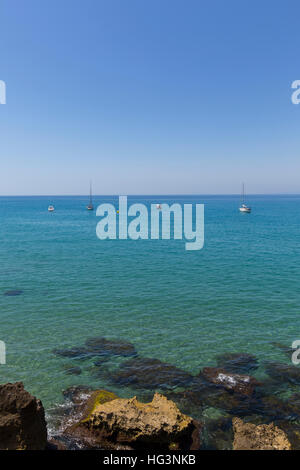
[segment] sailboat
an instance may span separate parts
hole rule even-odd
[[[244,184],[243,182],[242,189],[242,199],[240,209],[239,207],[240,212],[249,213],[251,212],[251,208],[245,204],[245,195]]]
[[[94,208],[93,204],[92,203],[92,184],[90,181],[90,199],[89,203],[86,208],[88,209],[86,210],[93,210]]]

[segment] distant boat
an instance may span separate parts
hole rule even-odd
[[[48,207],[48,211],[51,212],[53,212],[55,210],[53,205],[49,205]]]
[[[161,204],[157,204],[156,207],[158,210],[161,210]]]
[[[242,189],[242,198],[241,205],[239,209],[239,211],[245,213],[249,213],[251,212],[251,208],[250,207],[246,205],[245,200],[245,195],[244,184],[243,182]]]
[[[88,205],[87,206],[87,210],[94,210],[94,207],[92,201],[92,184],[90,181],[90,200]]]

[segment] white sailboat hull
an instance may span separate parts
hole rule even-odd
[[[249,213],[251,212],[251,208],[245,207],[241,207],[239,208],[240,212]]]

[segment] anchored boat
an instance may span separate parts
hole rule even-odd
[[[87,210],[93,210],[94,208],[92,201],[92,184],[90,181],[90,200],[88,205],[87,206]]]
[[[251,212],[251,207],[247,206],[245,202],[245,195],[244,184],[243,182],[242,189],[242,198],[241,205],[239,209],[240,212],[249,213]]]

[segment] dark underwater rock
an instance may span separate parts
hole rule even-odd
[[[232,415],[242,417],[251,415],[258,412],[256,411],[259,405],[261,410],[260,402],[256,397],[252,397],[247,395],[243,395],[229,391],[221,387],[217,387],[219,388],[212,389],[212,393],[204,398],[204,405],[221,410],[223,410]]]
[[[233,406],[234,407],[229,408],[229,403],[234,404],[234,401],[227,400],[227,409],[232,415],[248,417],[246,419],[254,424],[263,424],[273,422],[277,420],[281,420],[298,421],[300,418],[300,407],[299,401],[295,400],[291,397],[287,400],[283,400],[275,395],[261,395],[250,397],[247,401],[245,396],[244,398],[244,402],[240,401],[237,408]],[[237,398],[234,393],[233,399]]]
[[[71,386],[62,392],[65,399],[67,399],[71,401],[75,404],[81,403],[86,397],[89,394],[93,391],[90,387],[83,385],[79,385],[77,386]]]
[[[176,404],[183,413],[193,417],[198,420],[202,417],[203,410],[204,406],[204,403],[199,390],[190,389],[180,392],[175,392],[171,391],[166,393],[167,398],[175,402]]]
[[[53,451],[66,450],[85,450],[85,447],[82,442],[78,439],[72,438],[68,436],[64,436],[60,434],[57,434],[52,437],[47,443],[46,451],[47,450],[48,451],[55,450]]]
[[[53,354],[63,357],[78,359],[85,359],[91,357],[91,355],[89,351],[84,347],[71,347],[73,348],[59,349],[53,349]]]
[[[108,339],[104,337],[95,337],[87,339],[85,344],[88,351],[93,354],[106,356],[107,355],[115,355],[127,357],[128,356],[135,356],[137,353],[133,345],[127,341],[121,340],[116,340]]]
[[[102,357],[94,361],[94,366],[98,368],[101,368],[105,362],[106,362],[108,358],[106,357]]]
[[[52,411],[51,415],[53,420],[55,418],[56,423],[55,428],[60,427],[58,428],[64,427],[64,421],[71,422],[80,419],[85,408],[87,402],[94,392],[94,390],[87,386],[83,385],[79,385],[77,386],[71,386],[66,389],[62,393],[65,399],[65,404]]]
[[[91,338],[87,340],[85,346],[74,347],[68,348],[56,348],[52,351],[54,354],[62,357],[71,358],[78,360],[84,360],[92,358],[97,357],[96,365],[99,366],[111,357],[115,355],[120,356],[136,356],[137,353],[134,347],[131,343],[121,340],[110,340],[103,337],[98,337],[96,338]]]
[[[135,357],[122,364],[119,369],[111,374],[111,379],[113,383],[124,386],[133,386],[137,388],[152,389],[150,390],[180,387],[186,387],[193,381],[193,377],[187,372],[176,367],[177,366],[162,362],[159,359]]]
[[[224,369],[211,367],[207,367],[202,370],[201,375],[208,381],[225,388],[227,390],[235,392],[239,394],[244,395],[251,396],[254,392],[256,387],[261,384],[254,378],[250,376],[246,375],[238,374],[231,373]]]
[[[71,375],[80,375],[82,372],[81,368],[79,366],[65,365],[64,368],[66,374]]]
[[[101,365],[94,365],[88,368],[88,370],[90,374],[93,378],[98,380],[102,382],[108,382],[108,383],[112,382],[111,378],[112,374],[111,370],[103,364],[99,364]]]
[[[245,353],[225,353],[216,357],[218,367],[226,369],[227,372],[246,374],[258,368],[259,364],[257,358],[253,355]]]
[[[299,417],[300,415],[300,393],[298,392],[296,393],[295,393],[289,397],[288,402],[290,405],[298,409],[299,409]]]
[[[260,403],[262,405],[257,407],[257,412],[262,414],[264,416],[268,416],[272,417],[272,420],[281,419],[296,420],[300,418],[300,409],[299,402],[295,401],[294,403],[292,397],[288,400],[283,400],[273,395],[260,398]]]
[[[0,450],[45,450],[47,441],[47,431],[44,410],[41,401],[37,399],[25,390],[22,382],[8,383],[4,385],[0,385]]]
[[[295,349],[292,348],[281,343],[277,342],[272,342],[271,344],[277,349],[281,351],[284,354],[290,358],[295,350]]]
[[[201,374],[201,376],[193,378],[188,389],[183,392],[167,392],[167,396],[176,402],[182,411],[200,420],[203,410],[208,407],[214,408],[233,415],[242,417],[251,415],[257,412],[257,407],[261,411],[263,406],[260,400],[260,394],[256,392],[252,395],[242,394],[236,390],[228,389],[220,385],[205,380],[205,379]]]
[[[205,427],[206,431],[206,437],[205,450],[232,450],[233,444],[233,434],[232,419],[229,417],[221,417],[221,418],[210,420],[206,423]]]
[[[66,444],[61,440],[59,436],[54,436],[48,440],[47,443],[46,450],[49,451],[56,450],[54,451],[61,450],[70,450]]]
[[[293,365],[274,362],[270,363],[266,363],[265,368],[266,372],[272,379],[281,383],[290,383],[294,385],[300,385],[300,368]]]
[[[23,290],[9,290],[11,291],[7,291],[3,294],[6,296],[17,296],[22,294],[23,292]]]

